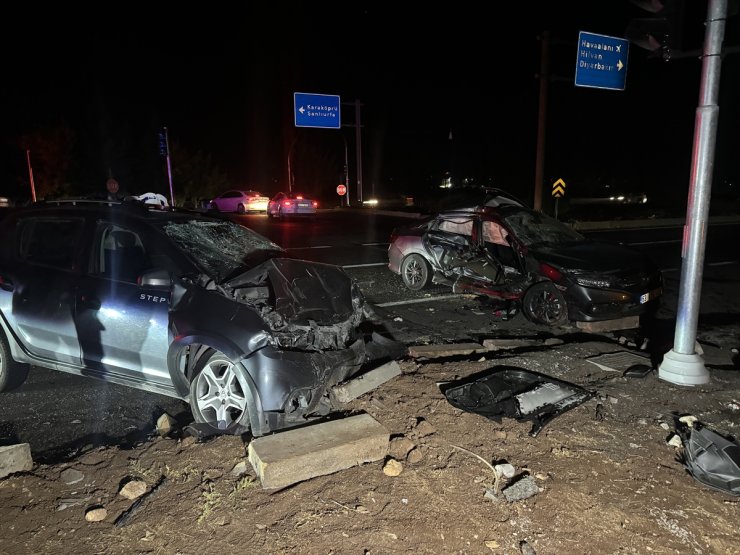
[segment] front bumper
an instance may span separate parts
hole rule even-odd
[[[638,316],[654,308],[657,304],[662,293],[662,286],[656,283],[651,287],[639,291],[607,290],[591,288],[575,285],[569,287],[565,293],[568,309],[569,320],[573,321],[592,322],[609,320],[632,316]]]

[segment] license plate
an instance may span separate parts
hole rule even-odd
[[[651,291],[641,295],[639,301],[640,304],[645,304],[645,303],[658,297],[662,293],[661,289],[658,289]]]
[[[308,207],[311,206],[307,203],[299,203],[298,206],[301,207]]]

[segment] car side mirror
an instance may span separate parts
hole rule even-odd
[[[171,285],[171,274],[167,270],[157,269],[148,271],[142,274],[137,281],[140,286],[149,287],[169,289]]]

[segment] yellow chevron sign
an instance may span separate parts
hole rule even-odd
[[[552,185],[552,189],[551,196],[555,198],[559,198],[565,195],[566,184],[562,178],[560,178]]]

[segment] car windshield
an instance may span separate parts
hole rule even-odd
[[[248,268],[283,252],[281,247],[250,229],[228,221],[190,220],[181,222],[171,221],[164,224],[162,229],[207,275],[218,282],[222,282],[242,268]]]
[[[517,211],[502,218],[522,243],[527,246],[532,246],[541,244],[556,245],[584,241],[584,237],[573,229],[555,219],[540,213],[525,211]]]

